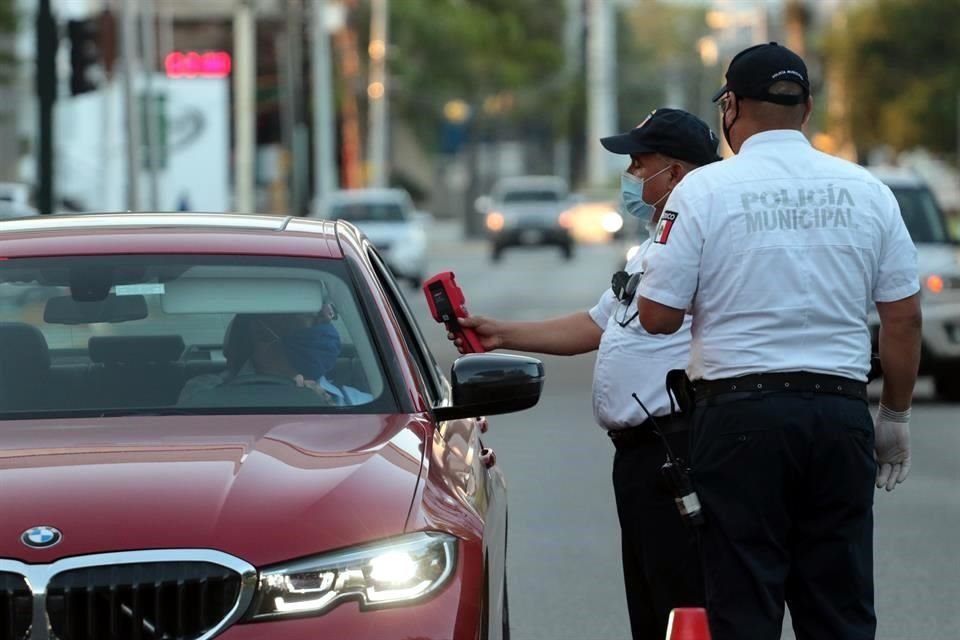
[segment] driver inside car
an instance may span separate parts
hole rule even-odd
[[[371,395],[349,386],[338,386],[328,378],[334,370],[341,348],[340,336],[332,321],[336,316],[333,306],[326,303],[318,314],[280,314],[258,315],[238,314],[228,329],[224,344],[224,353],[228,366],[223,373],[202,375],[188,380],[179,397],[178,404],[190,403],[196,400],[197,395],[227,385],[256,384],[258,377],[290,380],[292,385],[311,390],[320,396],[324,405],[343,406],[363,404],[373,400]]]

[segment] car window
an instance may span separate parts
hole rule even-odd
[[[500,201],[506,204],[536,202],[560,202],[561,196],[558,192],[550,190],[528,190],[526,191],[510,191],[503,194]]]
[[[428,348],[421,332],[406,302],[389,270],[377,252],[371,248],[370,253],[371,261],[399,321],[406,341],[414,356],[419,373],[430,396],[431,404],[435,405],[440,399],[442,395],[439,377],[439,367]]]
[[[891,189],[897,200],[907,228],[914,242],[922,244],[942,244],[951,242],[950,236],[946,227],[942,212],[932,194],[928,189],[915,187],[900,187]]]
[[[266,412],[337,413],[391,413],[397,408],[343,261],[331,260],[206,256],[99,256],[18,259],[0,262],[0,416],[119,412],[235,413]]]
[[[402,206],[396,203],[383,202],[377,203],[344,203],[331,205],[329,218],[343,220],[351,222],[401,222],[406,220]]]

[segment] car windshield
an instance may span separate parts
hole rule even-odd
[[[535,202],[558,202],[562,199],[558,192],[551,190],[526,190],[524,191],[510,191],[503,194],[501,200],[505,204]]]
[[[945,244],[952,243],[941,211],[931,192],[927,188],[913,187],[899,187],[892,189],[898,203],[907,228],[914,242],[920,244]]]
[[[0,263],[0,418],[167,413],[391,413],[396,408],[344,261],[328,260],[206,256],[99,256],[16,259]]]
[[[333,205],[330,211],[330,219],[340,219],[351,222],[401,222],[405,220],[403,208],[398,203],[384,202],[360,202],[356,203],[345,203]]]

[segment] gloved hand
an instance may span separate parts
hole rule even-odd
[[[909,474],[911,464],[910,451],[910,430],[909,426],[910,408],[903,412],[893,411],[881,404],[875,422],[875,455],[878,466],[876,487],[881,488],[885,487],[887,491],[892,491],[896,485],[903,482]]]

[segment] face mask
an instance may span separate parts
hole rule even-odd
[[[733,119],[728,126],[726,119],[726,112],[724,112],[722,122],[722,129],[725,141],[726,141],[728,146],[732,146],[730,140],[730,135],[732,128],[736,122],[739,117],[739,108],[737,114]]]
[[[290,364],[294,369],[308,379],[317,380],[325,376],[333,370],[341,350],[341,339],[333,323],[323,323],[309,327],[299,328],[288,333],[282,337],[282,341],[285,353]]]
[[[632,216],[643,219],[652,217],[655,207],[668,196],[669,192],[652,204],[645,201],[643,195],[645,182],[659,175],[669,169],[669,165],[647,179],[639,178],[627,172],[621,174],[621,199],[625,212]]]

